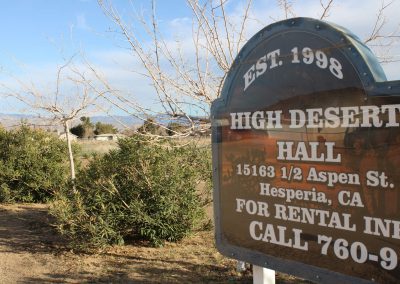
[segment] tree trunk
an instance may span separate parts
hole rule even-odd
[[[69,125],[69,121],[64,121],[64,131],[65,131],[68,148],[68,152],[70,165],[70,172],[71,180],[74,181],[76,177],[75,174],[75,170],[74,159],[72,149],[70,132]]]

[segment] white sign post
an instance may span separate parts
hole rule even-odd
[[[253,266],[253,284],[275,284],[275,270],[273,270],[266,268],[254,265]]]

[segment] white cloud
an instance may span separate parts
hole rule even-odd
[[[80,13],[76,15],[76,26],[77,28],[82,30],[87,31],[91,30],[91,27],[88,25],[85,14],[84,13]]]
[[[175,33],[181,35],[187,35],[188,31],[190,33],[192,32],[191,27],[192,29],[192,19],[188,17],[182,17],[180,18],[176,18],[170,21],[169,20],[168,27],[170,31],[170,32]]]

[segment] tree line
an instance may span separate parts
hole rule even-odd
[[[73,127],[71,127],[70,132],[75,135],[81,138],[85,139],[92,138],[96,135],[105,134],[115,134],[119,131],[111,124],[110,124],[99,122],[95,123],[95,124],[91,122],[89,117],[84,116],[80,118],[81,123]]]

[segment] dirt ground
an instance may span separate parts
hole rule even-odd
[[[201,232],[177,244],[169,243],[161,248],[152,248],[136,244],[110,248],[104,252],[96,254],[79,254],[68,249],[67,243],[54,229],[51,225],[51,217],[47,213],[47,205],[19,204],[21,205],[0,205],[0,283],[145,283],[252,283],[251,272],[239,273],[235,271],[236,262],[221,255],[214,249],[212,232]],[[285,275],[278,274],[277,283],[299,283],[298,279]]]

